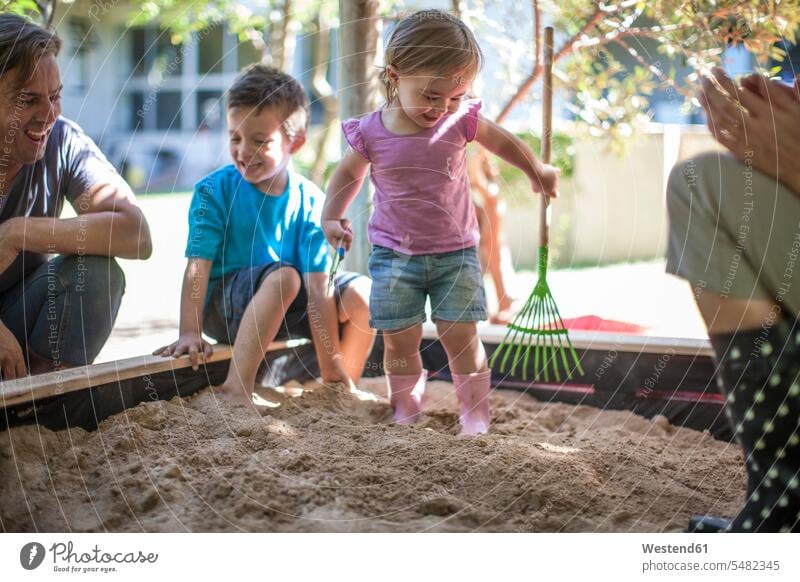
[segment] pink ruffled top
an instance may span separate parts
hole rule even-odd
[[[397,135],[386,129],[382,123],[380,110],[360,118],[345,120],[342,125],[346,140],[353,149],[371,163],[370,176],[375,188],[372,216],[369,223],[369,241],[404,254],[417,255],[443,253],[476,246],[479,238],[477,220],[470,196],[466,162],[466,145],[475,138],[481,100],[464,100],[456,112],[446,116],[434,126],[411,135]]]

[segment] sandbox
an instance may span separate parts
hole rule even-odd
[[[290,382],[277,389],[259,389],[259,394],[272,404],[263,418],[243,408],[220,405],[208,389],[189,397],[141,403],[106,419],[92,433],[76,427],[54,432],[36,425],[14,427],[0,433],[0,519],[4,531],[111,531],[134,532],[233,531],[490,531],[507,532],[680,531],[694,512],[733,516],[744,500],[745,478],[739,446],[713,438],[709,433],[670,425],[662,415],[649,420],[630,412],[538,401],[526,394],[502,390],[492,391],[493,425],[491,435],[477,438],[457,437],[457,406],[450,382],[430,382],[421,422],[411,428],[392,425],[383,377],[364,379],[360,388],[376,397],[342,394],[312,383]]]

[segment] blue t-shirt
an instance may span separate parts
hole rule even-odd
[[[189,211],[189,232],[185,256],[189,258],[202,258],[212,261],[211,280],[217,280],[225,273],[280,261],[290,263],[302,273],[325,272],[330,268],[329,247],[321,227],[321,221],[324,193],[310,181],[290,169],[286,189],[279,197],[265,194],[243,178],[233,164],[214,171],[196,184]]]

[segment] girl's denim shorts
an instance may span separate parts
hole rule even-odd
[[[373,281],[370,302],[370,326],[379,330],[398,330],[426,321],[426,300],[430,298],[432,320],[475,322],[487,319],[486,297],[476,248],[472,247],[446,253],[426,255],[407,255],[375,245],[369,257],[369,271]]]

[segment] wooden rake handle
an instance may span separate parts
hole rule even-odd
[[[541,144],[541,161],[548,165],[551,161],[552,127],[552,76],[553,54],[553,40],[554,30],[552,26],[546,26],[544,32],[542,112],[543,118]],[[539,247],[548,247],[549,239],[549,225],[550,221],[549,198],[546,194],[542,194],[542,202],[540,207]]]

